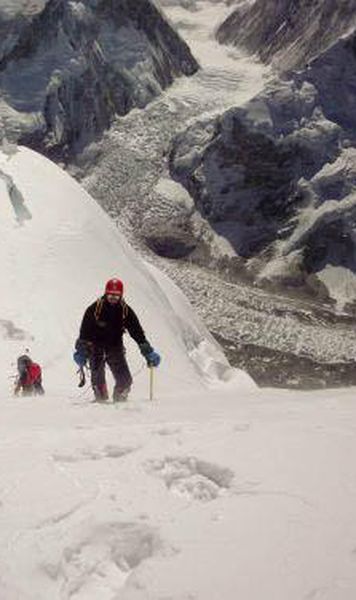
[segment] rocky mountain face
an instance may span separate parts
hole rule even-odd
[[[279,69],[285,70],[288,68],[303,67],[307,61],[317,56],[335,42],[343,35],[349,33],[356,25],[356,0],[350,0],[297,0],[256,0],[254,3],[246,2],[239,5],[221,25],[217,33],[217,37],[220,42],[246,47],[250,52],[257,53],[263,61],[272,62]]]
[[[356,297],[356,32],[352,30],[298,70],[277,77],[267,85],[264,91],[242,107],[231,109],[221,116],[196,123],[176,138],[172,145],[170,160],[171,176],[187,189],[200,213],[212,230],[210,252],[205,252],[205,264],[212,265],[232,278],[245,277],[250,281],[281,290],[292,289],[334,303],[340,309],[355,304]],[[281,22],[276,26],[277,4],[283,15],[292,14],[296,31],[311,24],[316,4],[320,7],[319,17],[332,14],[329,0],[314,3],[283,0],[279,2],[255,2],[245,14],[263,16],[256,36],[254,49],[267,49],[259,46],[269,31],[269,57],[290,46],[293,41],[281,37]],[[340,2],[334,12],[342,16],[338,28],[346,27],[347,17],[350,25],[353,2]],[[299,41],[309,48],[316,42],[306,37]]]
[[[181,74],[190,75],[199,68],[187,46],[170,26],[153,3],[148,0],[51,0],[34,3],[33,11],[4,11],[0,13],[0,121],[8,137],[57,158],[79,151],[108,127],[115,115],[124,115],[135,107],[143,107]]]

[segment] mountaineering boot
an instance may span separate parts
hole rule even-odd
[[[33,385],[33,393],[36,395],[44,395],[45,393],[45,391],[40,381],[36,381]]]
[[[95,401],[98,402],[105,402],[107,401],[109,397],[107,388],[106,384],[99,384],[101,385],[94,386]]]
[[[113,401],[114,403],[119,402],[125,402],[127,401],[130,390],[130,387],[128,387],[120,391],[114,388]]]

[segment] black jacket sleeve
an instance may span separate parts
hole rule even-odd
[[[93,304],[86,309],[83,317],[80,329],[79,338],[86,341],[94,341],[95,339],[94,335],[95,329],[95,322],[94,309]]]
[[[142,344],[147,343],[146,337],[138,318],[135,313],[131,307],[127,306],[127,315],[125,321],[126,328],[131,337],[136,341],[138,345]]]

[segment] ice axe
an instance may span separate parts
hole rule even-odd
[[[150,401],[153,401],[153,382],[154,376],[153,378],[154,367],[152,366],[149,367],[150,375],[150,392],[149,397]]]

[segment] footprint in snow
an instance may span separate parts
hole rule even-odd
[[[73,600],[88,600],[88,598],[107,598],[116,597],[116,593],[123,587],[128,576],[144,561],[161,551],[162,544],[156,530],[145,524],[132,522],[125,523],[107,522],[85,527],[78,530],[79,535],[78,539],[64,548],[56,561],[43,563],[42,570],[50,580],[60,584],[61,590],[61,597]]]
[[[161,427],[154,432],[161,436],[168,436],[177,434],[181,432],[181,428],[179,427],[172,427],[166,426],[168,427]]]
[[[155,460],[149,461],[146,465],[147,471],[162,478],[167,488],[171,491],[179,495],[205,502],[213,500],[225,492],[231,485],[234,475],[230,469],[222,467],[212,463],[192,457],[166,457],[161,460]]]
[[[106,445],[101,449],[97,450],[89,449],[83,449],[78,452],[71,454],[64,454],[56,453],[51,456],[55,462],[72,463],[91,460],[95,461],[110,458],[121,458],[137,450],[137,447],[131,447],[110,445]]]

